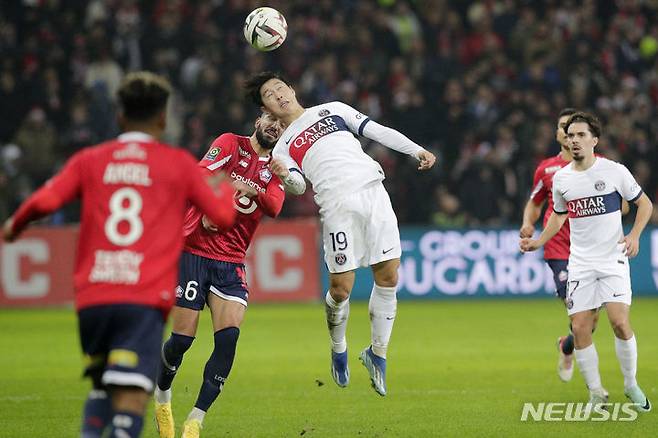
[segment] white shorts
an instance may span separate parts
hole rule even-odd
[[[625,264],[612,267],[602,267],[583,270],[569,268],[566,303],[569,315],[588,310],[596,309],[609,302],[620,302],[631,306],[632,294],[629,265],[627,261]]]
[[[338,273],[350,271],[362,266],[370,266],[383,261],[399,258],[401,254],[401,249],[397,218],[394,212],[388,195],[382,183],[376,182],[329,205],[322,206],[321,214],[324,254],[325,262],[330,273]]]

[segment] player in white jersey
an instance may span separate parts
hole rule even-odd
[[[594,150],[601,134],[601,123],[591,114],[579,112],[571,116],[565,127],[573,161],[555,174],[553,181],[554,210],[538,240],[523,238],[520,243],[521,251],[533,251],[545,244],[560,228],[568,216],[571,232],[567,305],[574,336],[576,361],[590,392],[590,406],[606,402],[608,394],[602,386],[598,366],[598,356],[592,340],[592,330],[597,308],[605,306],[615,337],[616,352],[624,379],[625,394],[640,411],[650,411],[651,404],[636,382],[637,358],[637,342],[629,320],[631,293],[629,258],[639,253],[639,238],[651,215],[652,203],[624,165],[596,156]],[[621,219],[621,198],[634,203],[638,206],[634,224],[628,235],[624,236]]]
[[[348,386],[349,377],[345,334],[349,312],[349,299],[358,267],[371,266],[375,278],[369,304],[371,324],[371,345],[361,352],[360,359],[369,372],[373,388],[382,396],[386,394],[385,374],[386,366],[386,353],[396,313],[396,291],[401,250],[397,220],[388,195],[383,186],[384,173],[380,165],[366,154],[355,135],[364,136],[392,149],[415,157],[420,163],[418,170],[428,170],[434,165],[435,156],[397,131],[374,122],[365,115],[341,102],[332,102],[305,109],[297,101],[295,92],[281,76],[265,71],[247,80],[246,88],[253,101],[276,117],[287,127],[273,151],[272,171],[280,177],[288,191],[298,195],[304,193],[306,186],[305,177],[311,182],[320,211],[323,233],[325,261],[328,267],[330,288],[325,297],[327,321],[332,345],[332,376],[340,387]]]

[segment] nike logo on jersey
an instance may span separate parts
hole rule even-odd
[[[386,254],[394,249],[396,247],[393,247],[387,250],[383,250],[382,253],[382,254]]]
[[[625,295],[626,294],[623,293],[619,294],[613,294],[613,297],[617,297]]]
[[[287,146],[294,137],[294,135],[292,136],[286,140],[285,141],[285,142]]]

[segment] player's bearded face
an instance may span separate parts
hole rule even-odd
[[[265,114],[260,118],[256,128],[256,137],[261,147],[268,149],[272,149],[278,140],[283,130],[281,124],[269,114]]]
[[[577,161],[581,161],[593,153],[594,148],[598,142],[598,138],[593,136],[589,129],[589,126],[585,123],[573,123],[569,126],[567,135],[568,141],[568,145],[574,160]]]

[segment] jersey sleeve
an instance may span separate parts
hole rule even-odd
[[[567,214],[568,210],[566,203],[566,201],[563,196],[562,191],[561,184],[559,183],[559,179],[557,175],[555,175],[553,181],[552,193],[553,203],[553,209],[555,213],[560,214]]]
[[[332,102],[333,106],[345,121],[351,132],[360,136],[364,136],[381,144],[390,149],[416,157],[418,153],[424,150],[421,146],[417,144],[400,132],[396,130],[372,121],[369,117],[361,113],[348,105],[341,102]]]
[[[198,163],[199,166],[207,169],[212,172],[224,169],[234,156],[237,142],[233,134],[225,133],[216,138],[212,143],[204,157]]]
[[[618,162],[618,166],[620,171],[620,180],[618,190],[624,199],[630,202],[634,202],[640,197],[643,192],[642,189],[626,166]]]
[[[303,176],[304,175],[302,170],[290,155],[288,148],[283,140],[279,139],[272,152],[272,156],[276,159],[282,161],[290,171],[294,171],[297,172]]]
[[[21,232],[27,225],[30,222],[54,212],[80,195],[83,170],[83,162],[86,151],[82,151],[74,155],[65,165],[59,173],[49,180],[20,206],[14,216],[13,231],[17,234]]]
[[[544,171],[544,167],[540,164],[535,171],[533,179],[533,186],[530,198],[535,205],[539,205],[544,202],[548,195],[548,191],[546,186],[543,182],[542,175]]]
[[[266,191],[258,194],[256,201],[259,206],[266,215],[270,217],[275,218],[281,211],[285,197],[284,185],[276,175],[273,175],[267,186]]]
[[[186,153],[181,155],[181,161],[180,165],[187,182],[187,198],[194,205],[212,221],[218,228],[228,228],[235,222],[236,212],[233,206],[233,198],[234,190],[229,182],[224,181],[214,191],[205,180],[204,174],[196,165],[193,158]]]

